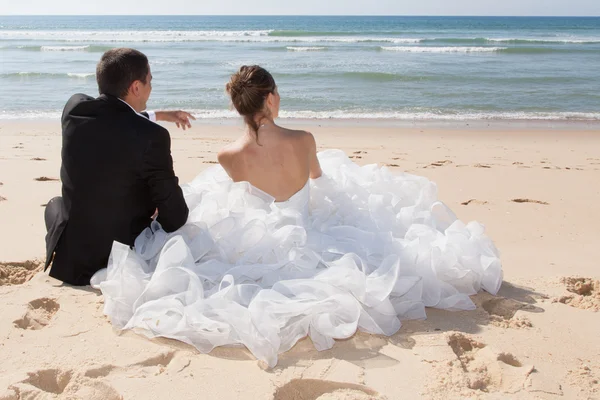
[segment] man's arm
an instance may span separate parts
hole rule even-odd
[[[176,230],[185,224],[189,211],[184,199],[182,191],[178,183],[178,179],[173,170],[173,163],[170,151],[170,137],[167,130],[160,128],[160,131],[153,133],[145,152],[143,162],[142,173],[144,178],[150,187],[151,197],[158,210],[158,215],[157,220],[166,232],[171,232]]]
[[[178,128],[182,128],[184,130],[191,127],[191,121],[196,119],[192,114],[184,111],[179,110],[173,111],[153,111],[147,110],[141,113],[143,115],[149,119],[154,122],[160,121],[171,122],[175,123]]]

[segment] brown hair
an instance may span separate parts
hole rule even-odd
[[[107,51],[103,54],[96,68],[96,77],[100,94],[108,94],[117,97],[123,97],[127,95],[129,88],[134,81],[139,80],[145,84],[149,69],[149,65],[147,57],[142,53],[134,49],[126,48],[116,48]]]
[[[251,66],[242,66],[239,71],[232,75],[229,82],[226,85],[226,91],[230,95],[233,106],[244,119],[245,123],[258,135],[259,126],[255,120],[255,117],[262,114],[265,102],[269,94],[275,93],[276,85],[273,76],[266,70],[256,64]]]

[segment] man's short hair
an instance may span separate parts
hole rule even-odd
[[[117,48],[106,51],[103,55],[96,69],[96,77],[100,94],[106,94],[118,97],[123,97],[127,95],[130,86],[134,81],[139,80],[145,84],[149,69],[149,65],[147,57],[139,51],[129,48]]]

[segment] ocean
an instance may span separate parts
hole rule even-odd
[[[145,53],[149,58],[154,79],[149,109],[190,109],[199,119],[235,118],[224,89],[230,75],[243,64],[259,64],[274,74],[281,96],[282,118],[414,120],[561,120],[600,121],[600,17],[435,17],[251,16],[0,16],[0,119],[37,119],[58,118],[67,99],[77,91],[96,96],[95,67],[103,52],[114,47],[133,47]]]

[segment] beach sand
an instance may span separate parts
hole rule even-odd
[[[428,309],[426,321],[404,321],[400,331],[391,337],[360,334],[336,343],[332,350],[317,352],[307,338],[281,357],[278,366],[268,370],[243,348],[220,348],[206,355],[173,340],[149,340],[135,333],[115,331],[102,313],[103,299],[97,290],[65,286],[37,270],[44,257],[43,205],[52,197],[60,194],[59,172],[61,139],[59,122],[4,122],[0,123],[0,386],[0,399],[80,398],[85,399],[292,399],[296,400],[355,399],[595,399],[600,397],[600,275],[597,252],[600,235],[600,129],[563,126],[559,128],[517,126],[443,127],[421,124],[399,127],[354,122],[294,124],[313,131],[320,149],[341,148],[359,164],[377,163],[398,170],[425,176],[438,183],[439,197],[464,221],[477,220],[485,224],[488,233],[501,251],[505,281],[497,297],[482,292],[473,297],[478,309],[467,312],[452,312]],[[243,132],[239,124],[199,124],[185,132],[170,126],[176,173],[184,183],[216,162],[216,151]]]

